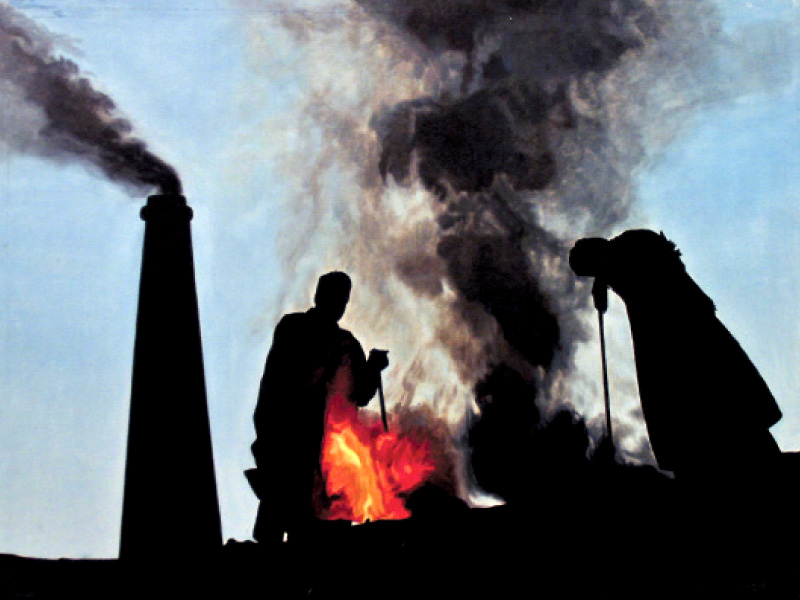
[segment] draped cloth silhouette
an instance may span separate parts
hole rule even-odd
[[[714,304],[687,273],[675,245],[660,234],[647,230],[629,230],[610,240],[591,238],[578,241],[570,254],[570,264],[578,275],[593,275],[617,293],[625,303],[630,323],[641,403],[653,452],[660,468],[675,472],[676,478],[693,476],[700,479],[714,473],[752,473],[775,460],[781,453],[768,429],[781,418],[781,412],[765,382],[740,345],[717,317]]]

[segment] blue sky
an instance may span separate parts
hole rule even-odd
[[[800,415],[796,409],[800,375],[796,367],[800,358],[800,262],[800,211],[798,207],[800,180],[800,82],[796,65],[781,65],[776,87],[746,86],[738,97],[695,112],[686,128],[658,159],[640,174],[641,218],[677,242],[689,271],[716,302],[719,315],[756,363],[784,410],[784,420],[772,429],[784,450],[800,450]],[[797,32],[797,6],[788,2],[754,2],[725,7],[730,13],[727,23],[730,32],[761,22],[781,21]],[[796,47],[796,37],[775,38],[777,47]]]
[[[225,538],[248,539],[257,504],[240,473],[250,466],[251,417],[260,374],[284,288],[274,249],[279,226],[282,180],[263,153],[249,148],[263,124],[277,118],[302,92],[302,51],[277,38],[268,59],[253,76],[253,50],[244,34],[243,20],[261,17],[238,2],[139,2],[68,0],[59,3],[14,1],[25,14],[73,42],[72,57],[102,90],[110,94],[155,152],[176,166],[196,215],[192,226],[213,440]],[[129,389],[143,224],[137,215],[143,201],[76,163],[57,163],[6,153],[0,155],[0,464],[0,552],[47,557],[111,557],[117,555]],[[800,84],[793,68],[782,68],[774,85],[761,85],[698,110],[666,149],[650,158],[637,174],[640,200],[629,224],[663,229],[682,249],[689,271],[717,302],[719,313],[760,368],[784,410],[784,421],[773,430],[784,450],[800,450],[800,245],[798,197],[800,186]],[[782,22],[793,28],[800,11],[793,1],[726,3],[726,29],[732,36],[755,23]],[[273,132],[276,156],[292,139],[290,122]]]

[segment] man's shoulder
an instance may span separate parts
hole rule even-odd
[[[361,345],[355,336],[348,330],[340,327],[339,330],[339,339],[341,344],[345,347],[356,347],[360,348]]]
[[[307,327],[309,322],[309,317],[307,313],[301,312],[294,313],[289,313],[282,316],[277,325],[275,331],[278,332],[297,329]]]
[[[306,321],[309,317],[308,312],[296,312],[292,313],[289,313],[282,316],[278,324],[285,323],[289,323],[302,322]]]

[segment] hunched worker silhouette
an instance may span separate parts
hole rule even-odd
[[[718,477],[752,476],[775,465],[781,453],[769,430],[781,417],[781,412],[766,384],[742,348],[717,317],[715,305],[686,272],[678,250],[664,235],[647,230],[629,230],[610,240],[591,238],[579,240],[570,253],[569,263],[578,276],[595,276],[597,285],[608,286],[625,301],[630,324],[641,404],[653,452],[660,468],[674,472],[676,479],[699,482]]]
[[[320,453],[323,436],[327,389],[337,371],[343,366],[348,367],[352,378],[351,400],[359,406],[367,405],[379,386],[381,371],[388,366],[387,351],[371,350],[368,360],[356,337],[338,325],[348,303],[352,284],[348,274],[336,271],[319,277],[312,308],[305,312],[284,315],[276,327],[272,345],[267,357],[254,416],[256,439],[251,447],[257,470],[248,474],[260,502],[253,535],[258,542],[268,544],[282,543],[285,534],[288,540],[304,539],[315,517],[312,501],[315,479],[320,469]]]

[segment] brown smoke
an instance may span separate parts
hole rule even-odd
[[[154,187],[165,193],[181,193],[181,184],[175,170],[149,151],[145,143],[133,136],[130,122],[117,116],[115,103],[105,94],[94,89],[90,81],[82,76],[76,63],[55,54],[55,43],[51,34],[3,1],[0,5],[0,93],[11,116],[0,130],[0,142],[12,150],[54,159],[79,160],[97,168],[109,179],[145,192]]]
[[[394,368],[388,399],[396,412],[426,403],[450,423],[453,440],[466,445],[465,431],[480,415],[503,414],[502,423],[535,418],[547,422],[566,410],[577,431],[579,454],[585,452],[593,426],[586,426],[575,410],[589,420],[598,415],[597,398],[579,398],[571,390],[576,346],[587,338],[588,289],[576,282],[566,262],[567,250],[577,237],[608,234],[626,218],[633,199],[633,170],[678,127],[680,114],[705,93],[694,85],[714,38],[716,17],[709,2],[686,3],[675,0],[530,0],[360,1],[331,3],[324,11],[242,0],[278,16],[283,30],[268,30],[275,39],[285,36],[303,49],[309,95],[297,108],[296,127],[310,140],[302,155],[287,155],[286,177],[300,176],[292,210],[304,215],[286,246],[291,270],[301,276],[296,292],[300,304],[315,275],[329,268],[343,268],[355,276],[350,327],[368,343],[391,348]],[[507,433],[487,422],[469,443],[476,454]],[[628,457],[641,453],[642,436],[628,425],[619,428]],[[264,46],[265,30],[250,24],[249,33]],[[533,436],[538,422],[525,429]]]

